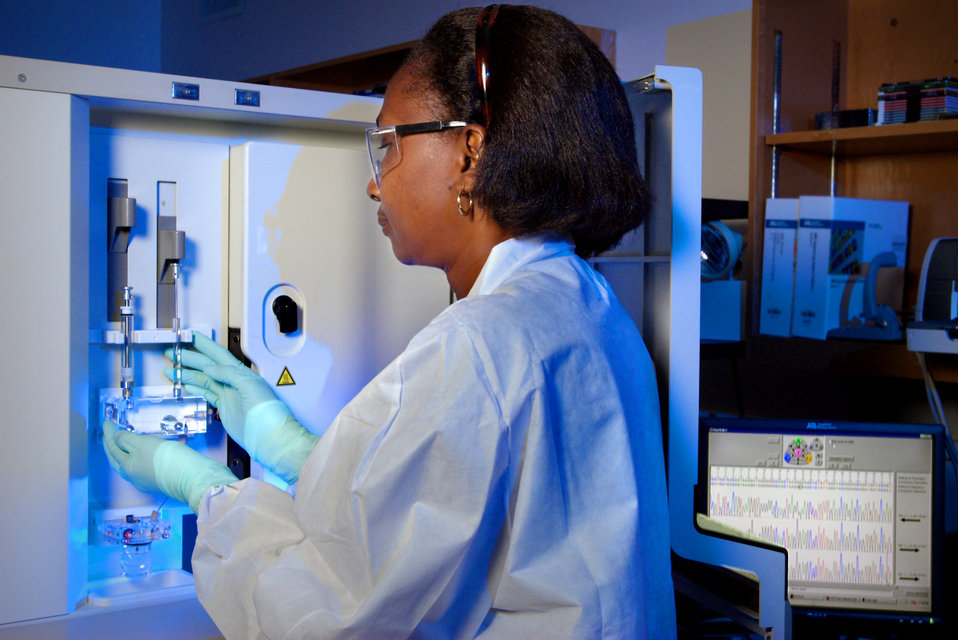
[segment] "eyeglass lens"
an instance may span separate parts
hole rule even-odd
[[[375,180],[378,188],[382,175],[399,162],[400,155],[397,136],[394,128],[371,129],[367,131],[367,146],[371,163],[373,168]]]

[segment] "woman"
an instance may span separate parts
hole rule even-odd
[[[198,596],[227,638],[286,637],[672,637],[675,633],[660,422],[652,364],[640,336],[606,282],[581,259],[607,249],[643,220],[648,199],[637,168],[631,117],[617,75],[598,49],[571,22],[540,8],[496,5],[452,12],[437,22],[390,82],[376,126],[366,133],[375,175],[366,192],[380,204],[378,220],[400,262],[441,267],[458,299],[411,340],[406,350],[348,404],[320,440],[297,423],[266,383],[210,341],[197,336],[197,351],[183,355],[187,387],[218,405],[225,427],[255,458],[297,486],[295,497],[257,480],[238,481],[224,468],[182,445],[104,428],[107,450],[117,469],[145,490],[162,490],[197,509],[199,529],[193,560]]]

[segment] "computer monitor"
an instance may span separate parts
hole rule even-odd
[[[939,425],[890,424],[706,418],[702,420],[699,487],[697,510],[723,525],[786,548],[788,556],[787,595],[794,615],[830,619],[873,617],[911,624],[941,624],[943,603],[944,503],[944,428]]]

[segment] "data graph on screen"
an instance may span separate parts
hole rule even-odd
[[[794,606],[918,612],[931,612],[933,579],[933,485],[934,441],[929,437],[858,433],[763,431],[716,428],[707,433],[707,516],[736,530],[787,549],[788,596]]]
[[[894,496],[893,473],[715,466],[710,469],[709,514],[727,524],[790,550],[788,579],[818,582],[845,582],[880,585],[893,585],[894,541]]]

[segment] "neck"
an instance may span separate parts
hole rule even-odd
[[[483,220],[491,222],[489,218],[483,216],[482,220],[476,219],[473,226],[475,233],[473,241],[467,244],[467,249],[460,253],[454,263],[445,269],[447,280],[455,295],[459,299],[466,297],[473,286],[487,260],[492,248],[513,235],[501,229],[496,223],[483,224]],[[480,214],[476,211],[477,219]]]

